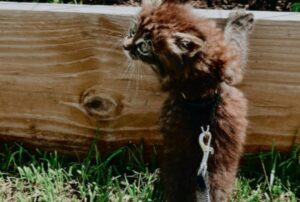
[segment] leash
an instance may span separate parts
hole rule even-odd
[[[203,190],[200,189],[201,195],[200,193],[199,200],[205,202],[210,202],[210,195],[209,191],[210,191],[208,176],[207,167],[207,163],[209,155],[214,153],[214,151],[213,147],[210,146],[211,142],[212,136],[210,132],[210,127],[208,124],[206,129],[205,131],[203,127],[201,127],[202,132],[199,134],[199,138],[198,140],[200,147],[203,152],[203,156],[197,173],[197,177],[198,185],[199,185],[200,180],[204,179],[204,185],[205,185]]]
[[[198,139],[199,145],[203,153],[202,159],[198,170],[197,177],[198,186],[200,187],[200,186],[199,182],[201,177],[204,182],[204,185],[205,189],[203,190],[200,189],[201,194],[200,192],[199,200],[203,202],[210,202],[210,189],[208,176],[207,167],[208,158],[210,154],[214,154],[214,150],[211,146],[212,135],[210,131],[210,125],[214,125],[216,109],[219,103],[220,99],[220,94],[216,92],[216,99],[212,107],[212,111],[209,120],[209,126],[208,124],[205,131],[201,125],[201,132]]]

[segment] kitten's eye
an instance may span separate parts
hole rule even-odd
[[[150,52],[152,47],[152,42],[149,40],[145,41],[141,41],[141,42],[137,44],[137,50],[138,50],[140,54],[145,55],[149,55]]]
[[[183,46],[181,47],[187,50],[193,50],[194,49],[194,45],[191,41],[185,40],[183,40],[180,45]]]

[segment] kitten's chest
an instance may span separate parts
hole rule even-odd
[[[184,133],[186,137],[187,136],[197,134],[201,131],[201,127],[209,125],[213,125],[214,120],[215,118],[215,114],[218,103],[216,103],[214,99],[210,100],[206,100],[197,102],[185,102],[184,100],[176,99],[170,99],[165,102],[161,115],[160,120],[160,126],[162,131],[165,135],[172,134],[172,136],[175,134],[180,134]]]

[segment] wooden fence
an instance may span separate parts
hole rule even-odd
[[[14,141],[27,143],[32,146],[69,153],[83,153],[87,151],[92,140],[97,136],[99,146],[102,151],[108,151],[127,143],[143,143],[147,146],[161,144],[162,139],[159,133],[157,124],[160,107],[165,96],[158,89],[158,83],[149,67],[138,64],[131,68],[121,49],[120,41],[126,32],[131,17],[137,13],[139,8],[108,6],[87,6],[21,3],[8,3],[0,2],[0,142]],[[300,143],[300,13],[254,12],[257,22],[250,40],[250,56],[246,78],[240,88],[245,92],[250,104],[249,118],[250,122],[246,147],[247,151],[256,151],[270,149],[274,143],[279,150],[288,150],[295,143]],[[228,15],[228,11],[195,10],[200,15],[223,21]]]

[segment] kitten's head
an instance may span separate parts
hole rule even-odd
[[[171,3],[163,3],[160,5],[144,5],[137,17],[132,23],[127,37],[124,38],[123,47],[128,56],[134,60],[140,60],[150,65],[159,77],[163,85],[170,85],[169,83],[197,80],[201,77],[206,82],[220,83],[223,79],[223,70],[230,56],[229,52],[224,40],[222,31],[216,27],[215,23],[198,17],[192,13],[192,9],[187,6]]]

